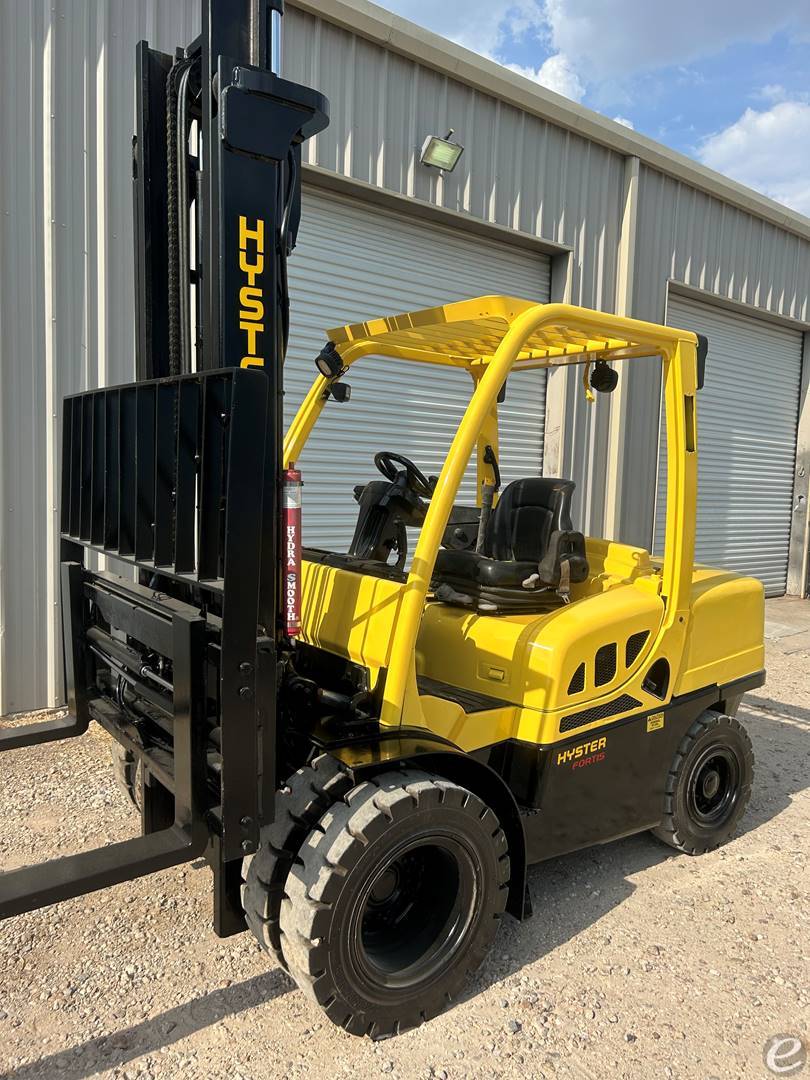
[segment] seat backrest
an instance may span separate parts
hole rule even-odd
[[[552,533],[556,531],[573,531],[570,509],[575,482],[568,479],[533,477],[512,481],[503,491],[487,525],[484,548],[487,556],[495,559],[539,562],[546,553]]]

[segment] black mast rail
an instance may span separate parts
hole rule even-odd
[[[238,893],[241,859],[258,848],[260,827],[272,820],[276,784],[277,657],[282,638],[279,573],[283,366],[289,325],[286,261],[295,244],[300,209],[301,143],[328,125],[328,102],[316,91],[282,79],[270,67],[279,45],[274,29],[282,10],[281,0],[201,0],[201,36],[171,56],[139,43],[136,56],[136,135],[133,146],[136,310],[135,365],[138,383],[75,394],[64,402],[62,441],[61,544],[62,609],[68,717],[0,731],[0,752],[83,734],[95,719],[141,764],[142,837],[0,875],[0,917],[10,916],[205,855],[214,871],[215,930],[222,936],[245,928]],[[110,570],[90,569],[93,553],[108,558]]]

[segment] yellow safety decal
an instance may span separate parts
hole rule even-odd
[[[663,728],[664,724],[664,712],[652,714],[647,718],[646,729],[648,733]]]
[[[264,359],[260,352],[260,339],[265,330],[264,319],[264,293],[259,281],[264,272],[265,260],[265,231],[263,219],[257,218],[253,228],[249,227],[246,216],[239,215],[239,264],[247,282],[240,288],[239,328],[246,334],[245,348],[246,354],[241,358],[240,367],[264,367]]]

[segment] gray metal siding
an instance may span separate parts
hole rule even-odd
[[[667,323],[707,335],[709,343],[705,387],[698,393],[698,496],[696,561],[755,576],[764,582],[768,595],[782,595],[786,590],[792,509],[798,410],[803,345],[801,332],[674,294],[669,301]],[[655,529],[655,549],[663,551],[666,501],[666,442],[664,424],[659,458]]]
[[[61,657],[57,626],[56,515],[59,407],[63,395],[94,385],[133,378],[133,258],[130,136],[134,126],[134,45],[143,36],[165,50],[194,36],[199,3],[141,0],[0,0],[0,391],[0,713],[59,703],[61,692]]]
[[[285,410],[288,423],[316,375],[314,360],[330,327],[496,291],[546,302],[549,288],[549,261],[544,255],[440,227],[310,188],[305,190],[299,244],[289,266],[292,311],[290,348],[285,373]],[[300,463],[304,477],[304,543],[346,552],[358,514],[352,495],[354,485],[379,477],[372,456],[382,448],[410,456],[425,474],[438,473],[473,386],[465,371],[366,357],[347,376],[353,396],[346,404],[329,403],[313,431]],[[502,411],[502,457],[504,481],[541,472],[545,407],[545,373],[527,372],[516,375]],[[461,501],[475,502],[475,470],[470,468],[460,496]]]
[[[615,291],[615,250],[624,157],[475,90],[460,81],[376,45],[312,15],[291,7],[284,19],[284,72],[287,77],[318,87],[330,98],[330,127],[305,145],[305,161],[339,174],[561,244],[575,246],[573,283],[574,301],[593,306],[612,305]],[[451,126],[466,149],[453,173],[441,174],[418,163],[425,135],[446,132]]]
[[[659,322],[665,319],[668,279],[739,302],[753,305],[774,314],[810,321],[810,242],[643,165],[640,172],[639,204],[632,315]],[[625,468],[632,471],[633,483],[625,486],[622,513],[622,539],[645,546],[651,542],[655,486],[660,370],[656,364],[638,365],[629,383]]]

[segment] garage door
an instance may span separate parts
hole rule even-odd
[[[776,324],[724,310],[695,300],[670,295],[667,323],[707,335],[709,344],[705,387],[698,395],[698,501],[696,561],[730,569],[762,579],[768,595],[781,595],[786,591],[802,356],[802,333]],[[665,438],[662,424],[662,450],[660,455],[655,537],[656,551],[663,551],[665,520]]]
[[[313,360],[324,344],[326,328],[485,294],[508,294],[546,302],[549,291],[548,257],[456,229],[442,227],[367,205],[360,201],[305,188],[298,246],[289,263],[292,329],[285,376],[285,417],[288,424],[316,373]],[[353,533],[358,509],[353,499],[353,485],[378,477],[372,458],[382,448],[410,456],[426,474],[438,472],[471,392],[472,382],[464,371],[366,357],[358,363],[347,378],[352,388],[352,400],[342,405],[330,401],[315,428],[300,463],[304,479],[304,541],[310,545],[345,552]],[[527,372],[514,376],[515,385],[501,409],[503,480],[541,473],[545,407],[545,372]],[[475,502],[475,469],[469,469],[460,498]]]

